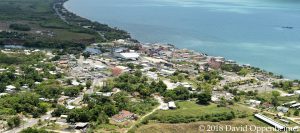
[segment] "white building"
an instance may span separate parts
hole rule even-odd
[[[296,90],[295,92],[294,90],[294,94],[300,94],[300,90]]]
[[[94,68],[98,70],[102,70],[107,67],[103,65],[94,65]]]
[[[146,75],[148,75],[146,76],[154,80],[158,80],[158,75],[154,72],[152,72],[148,71]]]
[[[261,101],[251,99],[248,101],[248,105],[249,104],[254,107],[257,106],[259,106],[261,103]]]
[[[6,85],[6,91],[11,92],[15,90],[16,88],[16,87],[12,85],[8,85],[7,87]]]
[[[8,95],[8,93],[0,93],[0,97]]]
[[[269,118],[268,117],[261,114],[255,114],[255,117],[271,125],[277,129],[280,130],[286,129],[284,128],[286,127],[277,122]]]
[[[171,75],[175,73],[175,71],[173,70],[169,70],[163,69],[159,71],[161,72],[160,73],[164,75]]]
[[[75,80],[72,80],[71,84],[75,86],[77,86],[81,84]]]
[[[137,53],[133,52],[131,53],[115,53],[115,56],[126,60],[136,60],[141,56]]]
[[[168,105],[169,109],[176,109],[177,108],[174,101],[170,101],[169,103],[168,101]]]

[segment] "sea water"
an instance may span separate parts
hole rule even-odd
[[[229,59],[234,60],[242,64],[249,64],[273,72],[277,74],[281,74],[289,78],[300,78],[300,1],[296,0],[71,0],[64,4],[66,8],[79,15],[88,19],[123,29],[131,33],[132,37],[142,42],[155,43],[153,42],[169,43],[173,44],[179,48],[187,48],[215,56],[223,56]]]

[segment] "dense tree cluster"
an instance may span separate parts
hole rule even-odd
[[[198,81],[200,81],[208,83],[214,85],[219,81],[223,79],[223,77],[221,77],[217,71],[213,71],[209,72],[205,72],[201,73],[200,74],[197,78]]]
[[[210,92],[206,91],[200,94],[198,94],[197,101],[198,104],[202,104],[205,105],[209,104],[209,103],[211,100],[211,96],[212,96]]]
[[[50,80],[43,82],[35,87],[34,91],[44,98],[50,98],[50,99],[54,98],[54,99],[59,97],[59,96],[63,90],[59,82],[54,80]]]
[[[190,78],[188,76],[188,72],[180,71],[178,71],[178,70],[174,72],[173,75],[169,77],[171,81],[171,82],[175,83],[178,82],[182,82],[184,80]]]
[[[64,89],[64,95],[72,97],[74,97],[78,96],[81,90],[80,87],[76,87],[78,86],[74,87],[68,87]]]
[[[237,117],[236,116],[235,112],[231,111],[229,112],[217,113],[205,114],[198,116],[193,117],[189,116],[178,115],[174,116],[163,116],[161,117],[157,115],[154,115],[149,118],[151,120],[158,120],[159,122],[166,123],[187,123],[199,121],[210,121],[215,122],[224,121],[228,121],[233,119]]]
[[[27,128],[21,131],[21,133],[51,133],[53,132],[49,132],[43,129],[32,128],[30,127],[28,128]]]
[[[287,91],[292,89],[293,85],[293,81],[282,81],[278,82],[273,82],[272,85],[277,88],[282,88],[282,89]]]
[[[28,35],[24,33],[13,32],[9,32],[4,31],[0,32],[0,40],[2,40],[7,39],[23,39],[27,37],[28,37]],[[0,46],[2,44],[3,45],[1,42],[1,41],[0,42]]]
[[[179,86],[177,87],[172,90],[165,91],[167,92],[163,94],[165,98],[165,99],[178,100],[186,100],[190,98],[190,94],[187,88],[186,88],[182,86]]]
[[[222,70],[230,72],[236,72],[236,73],[240,71],[241,71],[242,67],[237,64],[223,64],[221,67]]]
[[[21,120],[18,116],[14,116],[12,117],[7,120],[7,125],[8,123],[9,128],[12,128],[20,126],[21,122]]]
[[[41,54],[39,53],[31,54],[33,55],[17,54],[5,54],[1,52],[0,53],[0,64],[10,65],[27,64],[37,62],[37,60],[39,60],[43,57],[45,57]]]
[[[158,104],[157,103],[155,99],[148,98],[134,102],[129,100],[128,94],[127,92],[121,91],[116,94],[112,97],[108,97],[100,95],[95,94],[89,95],[84,95],[83,100],[88,106],[83,108],[70,110],[65,108],[64,106],[58,105],[54,111],[52,112],[52,116],[58,117],[63,114],[69,115],[68,116],[67,121],[72,123],[77,122],[94,122],[98,124],[101,124],[108,123],[108,118],[116,114],[120,111],[123,110],[127,110],[133,112],[137,114],[143,114],[153,109],[153,107]]]
[[[163,93],[165,92],[167,87],[162,81],[149,83],[150,82],[147,77],[143,76],[141,71],[138,70],[133,73],[134,74],[127,73],[123,74],[118,77],[114,79],[114,83],[113,87],[115,87],[119,88],[128,92],[139,92],[141,95],[146,97],[149,96],[154,93],[158,92]]]
[[[39,101],[39,97],[37,94],[33,93],[25,92],[27,93],[21,93],[8,96],[1,97],[0,100],[0,114],[14,115],[18,113],[22,113],[29,114],[33,115],[33,117],[37,117],[43,114],[47,111],[48,104],[45,103],[40,100]]]
[[[23,31],[30,31],[31,29],[32,28],[28,25],[26,24],[10,24],[9,28],[14,30]]]

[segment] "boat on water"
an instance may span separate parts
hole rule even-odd
[[[293,29],[295,27],[287,26],[282,26],[283,29]]]

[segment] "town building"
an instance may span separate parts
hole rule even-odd
[[[127,120],[133,119],[134,117],[134,113],[128,112],[130,111],[123,110],[117,114],[113,116],[112,117],[113,120],[117,122],[123,122]]]
[[[274,126],[276,129],[280,130],[284,130],[286,127],[275,121],[270,118],[268,118],[268,117],[261,114],[255,114],[254,116],[259,119],[270,125]]]
[[[289,108],[281,106],[278,106],[277,109],[278,112],[287,113],[289,110]]]
[[[176,109],[177,108],[175,102],[174,101],[170,101],[169,103],[168,101],[168,105],[169,109]]]

